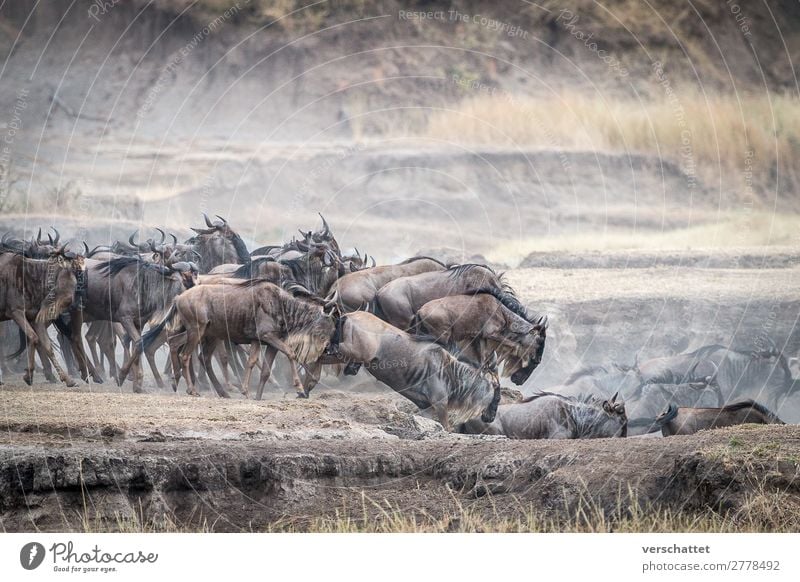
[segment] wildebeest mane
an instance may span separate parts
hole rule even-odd
[[[422,260],[430,260],[438,264],[447,269],[450,266],[437,259],[429,256],[423,255],[419,255],[417,256],[411,257],[399,263],[399,264],[403,265]]]
[[[783,423],[778,416],[761,404],[751,399],[747,399],[739,402],[729,404],[722,407],[722,410],[727,411],[736,411],[748,408],[751,408],[759,412],[774,421]]]
[[[246,245],[243,240],[238,233],[231,233],[230,241],[233,245],[237,255],[239,262],[246,264],[251,261],[251,257]]]
[[[254,273],[257,273],[259,268],[263,263],[272,262],[277,262],[273,257],[258,257],[247,262],[241,265],[227,276],[231,278],[246,279],[251,279],[254,277]]]
[[[137,269],[143,271],[148,270],[159,273],[161,276],[168,275],[171,271],[160,265],[143,260],[141,257],[135,256],[133,257],[123,256],[106,260],[101,262],[97,269],[99,273],[105,276],[112,276],[116,275],[125,269],[135,264]]]

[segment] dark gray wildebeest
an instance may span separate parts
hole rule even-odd
[[[257,248],[251,254],[252,257],[261,256],[269,256],[276,259],[290,259],[295,258],[304,253],[321,249],[328,250],[341,259],[340,248],[325,218],[320,214],[323,226],[321,230],[313,231],[299,231],[302,236],[302,240],[298,240],[294,238],[288,243],[276,245],[268,245]]]
[[[750,399],[734,403],[718,408],[702,408],[680,407],[671,404],[666,411],[652,421],[648,432],[661,431],[663,436],[684,435],[694,434],[699,431],[750,423],[755,424],[785,424],[780,418],[762,405]]]
[[[142,328],[149,320],[158,318],[169,309],[173,301],[181,292],[194,286],[197,279],[197,268],[195,264],[179,262],[167,266],[145,261],[138,257],[120,257],[105,261],[87,261],[87,274],[86,297],[81,309],[70,310],[74,320],[93,321],[108,321],[121,324],[132,342],[139,343]],[[142,392],[142,371],[139,365],[129,357],[116,381],[122,385],[129,369],[134,368],[133,387],[134,392]],[[73,350],[84,355],[80,334],[73,334]],[[105,354],[110,360],[114,357],[113,352]],[[157,372],[154,361],[150,367]]]
[[[412,331],[431,336],[439,343],[458,350],[458,357],[481,367],[487,367],[496,353],[497,365],[504,364],[503,376],[509,376],[515,384],[522,386],[542,360],[546,337],[546,317],[522,317],[505,306],[492,295],[484,293],[473,295],[454,295],[428,302],[416,313],[412,325]]]
[[[216,266],[228,263],[234,263],[245,264],[250,262],[251,258],[245,243],[239,235],[232,229],[224,218],[217,216],[219,220],[212,223],[207,215],[203,214],[207,228],[191,228],[197,235],[186,241],[186,245],[190,246],[193,252],[199,254],[201,258],[198,265],[200,272],[204,274],[209,272]]]
[[[543,391],[519,402],[499,406],[495,420],[490,423],[474,420],[467,422],[460,428],[460,432],[467,434],[479,434],[502,435],[515,439],[578,439],[623,437],[627,436],[627,419],[624,403],[616,401],[616,395],[609,400],[598,399],[593,397],[573,398]]]
[[[0,255],[0,320],[13,320],[27,339],[28,360],[23,379],[28,385],[32,384],[35,361],[35,351],[39,351],[43,365],[52,364],[61,380],[70,387],[76,384],[61,367],[55,357],[46,327],[71,307],[76,298],[76,291],[80,291],[78,282],[84,280],[84,257],[67,250],[64,245],[52,251],[48,259],[29,259],[16,252],[5,252]],[[24,342],[17,353],[9,357],[19,355],[26,348]]]
[[[479,416],[486,422],[493,422],[501,396],[499,383],[491,380],[480,370],[460,361],[438,344],[422,340],[390,325],[368,312],[354,312],[340,317],[331,351],[342,361],[360,363],[374,377],[414,403],[424,415],[438,421],[448,431],[455,425]]]
[[[642,383],[676,384],[713,381],[719,388],[723,404],[744,398],[768,400],[771,406],[777,407],[781,400],[800,390],[800,384],[794,381],[786,359],[773,345],[768,349],[764,350],[743,351],[719,345],[705,346],[689,353],[665,358],[656,358],[633,366],[632,370],[640,379]]]
[[[430,301],[452,295],[469,295],[484,293],[492,295],[513,312],[524,318],[528,315],[515,296],[512,289],[504,282],[502,277],[485,265],[465,264],[450,267],[442,271],[435,271],[399,278],[384,285],[377,293],[375,313],[396,327],[403,330],[409,329],[418,310]]]
[[[308,296],[298,297],[268,281],[256,280],[228,280],[223,284],[199,285],[175,298],[174,306],[161,323],[149,329],[141,346],[146,350],[148,341],[160,335],[171,319],[176,318],[170,340],[171,354],[175,374],[173,388],[176,389],[182,372],[188,386],[187,393],[197,396],[191,365],[191,356],[202,342],[201,358],[207,373],[220,397],[229,397],[228,392],[218,381],[211,365],[211,357],[220,341],[228,341],[235,344],[251,344],[251,358],[248,362],[243,389],[249,385],[249,376],[260,354],[259,343],[267,346],[267,352],[264,358],[258,394],[259,399],[268,378],[273,360],[279,350],[290,362],[294,386],[299,397],[307,397],[295,365],[316,362],[328,345],[335,330],[334,318],[323,311],[322,300],[309,300]]]
[[[412,257],[396,265],[378,266],[347,274],[334,283],[327,297],[328,301],[337,303],[342,313],[346,313],[362,310],[369,310],[370,306],[374,305],[378,291],[387,284],[397,279],[429,272],[440,271],[447,269],[446,265],[435,259],[427,257]]]

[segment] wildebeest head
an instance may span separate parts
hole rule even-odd
[[[617,402],[617,398],[618,394],[615,393],[611,399],[602,402],[602,407],[605,414],[602,424],[602,432],[609,434],[615,437],[627,437],[627,419],[624,402]]]
[[[196,285],[198,280],[199,269],[195,263],[191,262],[175,262],[168,267],[179,274],[182,284],[185,289],[189,289]]]
[[[508,363],[512,368],[510,375],[512,382],[517,385],[522,385],[527,381],[531,374],[541,362],[543,355],[546,339],[547,320],[546,316],[542,316],[529,325],[520,324],[511,326],[511,333],[517,336],[516,340],[522,348],[521,353]]]
[[[198,235],[187,242],[201,257],[199,266],[204,273],[208,272],[217,265],[228,263],[246,264],[250,262],[250,255],[243,240],[229,225],[225,219],[217,215],[219,220],[212,222],[204,212],[204,218],[207,228],[191,228]]]

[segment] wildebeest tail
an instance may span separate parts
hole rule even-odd
[[[643,418],[628,420],[627,425],[628,429],[632,428],[647,427],[645,434],[653,433],[661,430],[664,425],[673,420],[674,420],[678,412],[678,407],[673,404],[669,404],[667,411],[666,411],[654,419],[652,418]]]
[[[164,330],[166,327],[177,314],[177,309],[174,302],[163,318],[159,323],[149,328],[147,332],[142,335],[139,345],[135,347],[135,354],[138,355],[149,347]]]
[[[52,321],[59,332],[69,339],[73,338],[72,337],[72,332],[71,327],[64,318],[65,317],[63,314]]]
[[[9,355],[5,356],[5,359],[10,360],[15,358],[22,354],[25,350],[27,346],[27,339],[22,329],[18,327],[20,346],[17,351]]]

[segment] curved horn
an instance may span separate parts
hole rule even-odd
[[[331,233],[330,227],[324,217],[321,213],[318,213],[322,221],[324,230],[323,234],[327,235]]]
[[[161,229],[157,227],[154,229],[161,233],[161,239],[159,243],[159,244],[163,244],[166,238],[166,236],[165,232]]]
[[[50,247],[51,246],[56,246],[53,238],[48,232],[48,237]]]
[[[135,241],[134,239],[138,232],[137,228],[130,236],[128,240],[130,245],[134,247],[138,247],[138,245]]]
[[[203,213],[203,215],[206,225],[211,228],[214,228],[214,226],[211,222],[206,213]]]
[[[370,258],[372,265],[373,268],[376,267],[376,262],[373,256],[370,256]]]
[[[214,215],[222,221],[224,225],[227,225],[227,220],[219,215]]]
[[[617,397],[619,393],[619,391],[617,391],[612,397],[610,401],[612,404],[616,402]]]
[[[169,236],[173,239],[173,246],[177,246],[178,244],[178,240],[176,236],[172,233],[171,232]]]
[[[88,256],[90,253],[90,251],[86,241],[83,241],[84,251],[84,257]]]
[[[36,240],[37,244],[42,245],[43,243],[43,241],[41,239],[41,227],[39,227]]]
[[[57,229],[55,227],[51,227],[55,234],[55,236],[53,244],[57,245],[58,244],[60,240],[60,236],[61,236]]]

